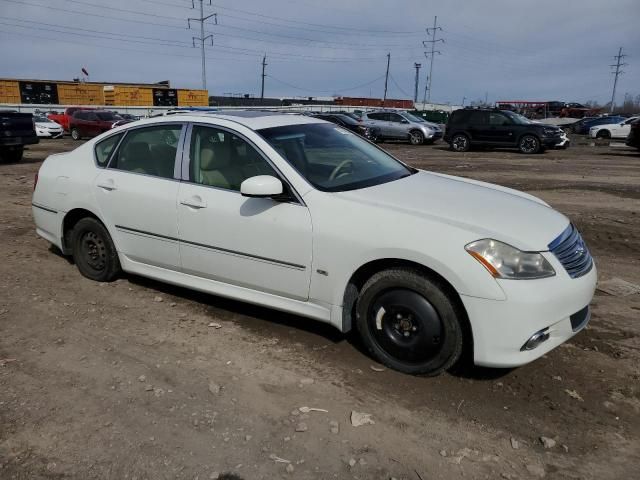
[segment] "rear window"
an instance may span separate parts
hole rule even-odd
[[[107,166],[111,154],[117,145],[123,134],[122,133],[113,135],[97,143],[95,147],[95,152],[96,162],[99,167],[103,168]]]

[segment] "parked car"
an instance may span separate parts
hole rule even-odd
[[[339,125],[364,137],[375,141],[379,136],[375,127],[367,126],[350,116],[342,113],[322,113],[318,114],[314,114],[313,117],[321,119]]]
[[[33,118],[34,122],[35,130],[38,137],[49,138],[62,138],[64,134],[64,131],[61,125],[53,121],[42,115],[35,115]]]
[[[74,140],[79,140],[85,137],[93,137],[98,135],[113,128],[114,124],[122,124],[127,122],[113,112],[101,110],[79,110],[74,113],[69,122],[69,128],[71,136]]]
[[[76,111],[85,110],[83,111],[92,110],[96,109],[81,107],[69,107],[65,109],[64,113],[60,114],[52,112],[47,115],[48,119],[57,123],[60,124],[65,132],[69,132],[69,122],[73,115]]]
[[[28,113],[22,113],[12,110],[0,110],[0,160],[6,162],[18,162],[23,158],[24,145],[37,144],[39,140],[36,134],[32,114]]]
[[[630,128],[630,132],[626,140],[626,145],[640,149],[640,118],[632,123]]]
[[[377,135],[374,141],[395,140],[407,140],[413,145],[419,145],[425,143],[433,143],[443,136],[442,130],[438,125],[428,122],[423,119],[405,111],[393,111],[381,110],[379,111],[370,111],[362,112],[360,120],[363,124],[375,130]]]
[[[591,126],[589,130],[589,136],[592,138],[601,138],[605,139],[614,138],[625,138],[629,135],[631,128],[631,124],[635,121],[640,118],[639,115],[625,119],[620,122],[607,123],[599,125]]]
[[[572,132],[578,134],[589,134],[590,128],[594,126],[607,124],[612,123],[622,122],[625,118],[621,116],[603,116],[599,117],[587,117],[571,125]]]
[[[552,148],[561,141],[561,131],[558,127],[531,122],[527,119],[510,111],[484,108],[466,108],[453,111],[447,124],[444,139],[454,151],[465,152],[476,146],[489,147],[517,148],[523,153],[530,154],[541,153],[546,148]]]
[[[72,151],[47,157],[39,171],[32,201],[36,232],[73,258],[81,274],[94,281],[111,281],[123,271],[206,292],[258,304],[328,323],[344,332],[356,329],[370,353],[386,366],[411,374],[438,374],[455,364],[466,348],[478,365],[513,367],[535,360],[575,335],[586,326],[597,276],[594,262],[577,229],[566,217],[532,195],[496,185],[411,168],[367,140],[312,117],[252,111],[238,111],[216,114],[190,114],[149,119],[115,128]]]

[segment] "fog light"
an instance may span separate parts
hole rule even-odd
[[[536,348],[545,341],[549,339],[550,335],[547,328],[539,331],[532,335],[525,343],[521,348],[521,351],[527,351],[532,350]]]

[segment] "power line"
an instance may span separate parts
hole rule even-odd
[[[358,89],[367,86],[371,85],[385,77],[385,75],[382,75],[372,80],[362,84],[351,87],[338,89],[330,89],[326,90],[316,89],[311,89],[307,87],[303,87],[297,86],[277,78],[272,75],[266,75],[277,82],[297,90],[308,92],[312,91],[324,93],[329,93],[327,92],[336,93],[343,92]]]
[[[433,28],[427,28],[426,31],[427,35],[431,35],[431,40],[426,40],[422,42],[425,48],[429,43],[431,48],[430,53],[425,52],[425,57],[430,60],[429,74],[427,83],[428,87],[428,95],[426,98],[427,101],[430,101],[432,90],[432,82],[433,70],[434,56],[437,52],[440,56],[441,52],[435,50],[435,44],[438,42],[443,42],[445,41],[441,38],[436,39],[436,33],[438,30],[442,31],[442,28],[437,26],[437,15],[434,18],[434,24]]]
[[[390,77],[393,83],[400,92],[408,98],[411,98],[411,95],[404,90],[399,84],[393,76],[393,75],[390,74]]]
[[[621,60],[627,56],[627,55],[622,54],[622,47],[619,48],[618,55],[614,56],[616,60],[616,64],[610,65],[610,67],[615,67],[615,72],[611,72],[615,74],[612,95],[610,109],[610,113],[613,113],[615,104],[615,97],[618,78],[624,72],[620,70],[620,68],[627,65],[627,63],[621,63]]]
[[[200,37],[192,37],[193,44],[194,48],[196,39],[201,44],[202,86],[203,90],[207,90],[206,67],[205,44],[207,39],[211,39],[211,46],[213,46],[213,35],[211,34],[205,36],[204,27],[205,21],[213,17],[215,21],[217,25],[217,14],[213,13],[206,16],[204,14],[204,0],[199,0],[199,6],[200,16],[197,18],[188,18],[187,20],[189,29],[191,26],[191,21],[200,23]],[[195,8],[194,0],[192,0],[192,7]],[[209,0],[209,5],[211,5],[211,0]]]

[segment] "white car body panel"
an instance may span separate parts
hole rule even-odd
[[[640,118],[639,116],[634,116],[636,117],[631,117],[619,123],[606,124],[602,125],[598,125],[590,128],[589,133],[590,138],[597,138],[599,132],[605,130],[609,132],[612,138],[623,139],[628,137],[631,127],[631,123]]]
[[[41,167],[33,199],[33,213],[38,234],[68,253],[63,241],[64,215],[77,208],[90,211],[104,223],[116,246],[123,270],[177,285],[282,310],[330,323],[344,332],[350,328],[342,309],[348,282],[359,268],[380,260],[397,259],[418,264],[435,272],[453,287],[464,305],[473,333],[475,363],[493,366],[513,366],[527,363],[574,335],[568,317],[588,305],[595,289],[596,267],[583,277],[572,279],[552,253],[543,253],[557,273],[553,277],[536,280],[497,280],[463,248],[470,242],[491,237],[525,251],[548,251],[548,246],[569,224],[569,220],[536,197],[497,185],[421,171],[406,178],[358,190],[330,193],[315,189],[254,130],[277,126],[327,122],[294,114],[245,117],[217,114],[191,114],[142,120],[119,127],[88,142],[69,153],[50,156]],[[93,150],[96,143],[112,133],[136,127],[177,121],[229,128],[250,141],[272,164],[299,197],[299,202],[279,202],[269,199],[247,198],[236,192],[189,183],[185,178],[185,155],[176,167],[176,180],[96,167]],[[549,326],[552,338],[536,350],[521,352],[520,347],[533,333]]]

